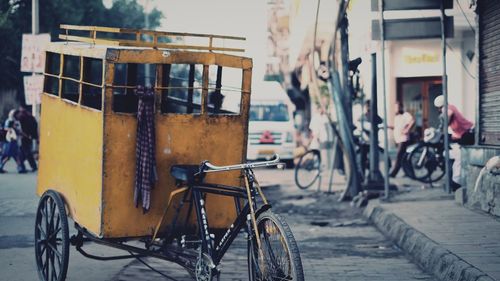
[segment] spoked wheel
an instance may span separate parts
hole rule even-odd
[[[296,242],[288,225],[284,219],[270,211],[266,211],[257,218],[258,233],[262,251],[259,255],[258,245],[255,236],[249,243],[248,256],[249,276],[249,280],[254,281],[261,281],[296,280],[303,281],[304,277],[300,254]]]
[[[295,181],[297,186],[302,189],[306,189],[313,185],[319,177],[321,172],[321,161],[320,152],[317,150],[308,150],[305,154],[301,156],[295,168]]]
[[[438,155],[438,151],[436,147],[425,145],[426,144],[416,147],[411,153],[410,152],[409,161],[413,170],[414,179],[418,180],[425,183],[430,183],[435,182],[441,179],[445,174],[445,170],[444,161],[440,161],[439,158],[443,156]]]
[[[35,231],[35,255],[38,272],[40,280],[47,281],[61,281],[65,280],[67,272],[69,257],[69,235],[67,215],[64,202],[60,195],[54,191],[48,190],[42,196],[39,202],[36,216]]]

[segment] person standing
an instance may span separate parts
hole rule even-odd
[[[453,104],[448,104],[448,122],[447,126],[451,131],[451,141],[459,144],[460,145],[473,145],[475,140],[474,128],[474,124],[465,118],[461,112]],[[453,159],[451,183],[451,189],[454,191],[460,187],[461,167],[461,153],[458,145],[451,145],[452,148],[450,152],[450,159]],[[440,117],[440,124],[438,130],[442,131],[445,126],[444,121],[444,96],[440,95],[434,99],[434,104],[441,113]]]
[[[26,171],[23,167],[20,160],[20,154],[18,142],[19,142],[19,136],[21,132],[21,127],[19,121],[15,118],[16,110],[11,110],[9,113],[8,118],[5,122],[4,127],[7,131],[6,136],[6,141],[3,148],[2,155],[0,162],[0,173],[4,173],[7,172],[3,169],[6,163],[12,158],[16,161],[17,165],[17,169],[19,173],[26,173]]]
[[[24,161],[28,161],[33,172],[37,171],[37,164],[34,158],[33,153],[33,143],[38,140],[38,125],[36,120],[31,113],[21,106],[18,112],[18,119],[20,123],[22,132],[21,136],[20,157],[21,164],[23,169],[25,169]]]
[[[448,126],[451,131],[451,139],[461,145],[470,145],[474,144],[474,125],[471,121],[467,120],[459,110],[452,104],[448,104]],[[437,96],[434,101],[434,104],[438,109],[441,112],[439,130],[442,130],[444,121],[443,110],[444,112],[444,95]]]
[[[410,142],[410,131],[415,123],[415,119],[413,117],[410,113],[405,111],[402,102],[396,102],[397,112],[394,121],[393,134],[394,132],[394,140],[398,147],[395,163],[393,168],[389,175],[391,177],[395,177],[401,168],[401,164],[407,148]]]

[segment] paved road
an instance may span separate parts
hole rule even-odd
[[[298,243],[302,258],[306,280],[361,280],[434,280],[434,278],[423,272],[414,264],[407,260],[403,253],[392,244],[371,225],[367,224],[361,214],[360,210],[352,208],[347,203],[339,204],[335,196],[318,195],[310,191],[302,191],[295,187],[292,180],[292,170],[278,171],[262,170],[257,175],[262,177],[265,184],[271,184],[277,180],[283,185],[279,188],[268,188],[264,191],[272,202],[274,211],[284,216],[290,225]],[[141,262],[135,261],[128,265],[115,277],[113,281],[149,280],[153,281],[168,280],[176,280],[183,281],[192,280],[188,274],[181,268],[170,263],[154,259],[145,259],[147,263],[169,278],[147,269]],[[247,274],[246,245],[244,239],[239,239],[222,262],[222,271],[221,280],[248,280]]]
[[[419,268],[407,260],[403,254],[383,237],[375,228],[364,221],[360,212],[346,204],[338,204],[334,196],[318,196],[310,191],[300,191],[293,184],[291,170],[283,171],[264,170],[259,173],[262,177],[264,185],[278,181],[283,185],[279,188],[267,188],[266,192],[274,206],[274,210],[286,217],[298,241],[303,261],[306,280],[433,280],[433,278],[421,272]],[[11,173],[0,175],[0,265],[0,280],[19,281],[28,281],[37,280],[33,246],[33,229],[35,212],[38,199],[35,194],[36,174],[19,175]],[[152,271],[137,261],[123,261],[101,262],[87,259],[71,249],[68,280],[108,280],[112,281],[143,280],[170,280]],[[223,274],[220,280],[247,280],[246,261],[246,243],[241,238],[227,254],[222,263]],[[145,259],[146,262],[175,280],[192,280],[186,272],[178,266],[155,259]],[[122,254],[118,251],[101,246],[93,246],[86,248],[95,253],[103,255]],[[326,224],[326,226],[318,226],[312,224]],[[14,167],[6,167],[12,171]]]
[[[12,173],[0,174],[0,280],[11,281],[29,281],[38,280],[34,255],[34,224],[38,198],[35,193],[36,183],[36,174],[21,174],[13,173],[15,167],[11,163],[5,168]],[[117,261],[105,263],[87,259],[71,249],[70,254],[70,262],[67,280],[81,281],[96,280],[111,280],[129,261]],[[121,254],[121,252],[102,247],[92,246],[88,250],[101,255],[109,255],[115,253]]]

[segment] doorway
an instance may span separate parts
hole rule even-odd
[[[442,76],[433,76],[431,77],[397,78],[397,101],[402,103],[406,111],[408,111],[415,119],[415,132],[419,138],[423,135],[423,130],[430,127],[437,127],[439,124],[439,111],[434,105],[434,99],[442,93]]]

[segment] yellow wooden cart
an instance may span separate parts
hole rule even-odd
[[[66,213],[79,228],[104,241],[115,241],[152,236],[158,223],[162,218],[170,194],[176,188],[175,179],[168,174],[172,164],[199,163],[205,159],[224,164],[245,162],[246,153],[248,117],[250,101],[252,66],[251,58],[227,54],[244,51],[238,48],[224,47],[244,38],[227,36],[179,33],[104,27],[61,25],[62,33],[59,37],[63,41],[51,43],[46,50],[46,66],[41,108],[40,135],[40,165],[37,192],[41,198],[37,214],[36,231],[37,262],[41,280],[61,280],[65,278],[69,252]],[[138,99],[134,92],[136,85],[149,85],[155,88],[156,156],[159,179],[152,192],[151,207],[147,213],[133,204],[136,155],[137,105]],[[233,198],[211,195],[206,199],[211,227],[228,227],[236,216]],[[241,183],[240,170],[222,174],[211,173],[206,177],[220,183],[237,186]],[[44,243],[51,239],[56,242],[49,247],[63,247],[56,251],[45,250],[39,246],[42,237]],[[168,222],[172,214],[163,221]]]
[[[283,219],[273,213],[253,174],[252,168],[279,165],[279,159],[257,163],[245,163],[251,84],[252,62],[250,58],[227,54],[244,50],[227,46],[243,38],[238,37],[85,26],[62,25],[61,41],[52,43],[47,47],[44,89],[42,96],[40,131],[40,165],[37,192],[40,197],[35,224],[35,255],[40,280],[64,281],[67,273],[70,243],[85,257],[104,260],[152,256],[183,265],[198,280],[209,280],[220,275],[218,265],[227,250],[242,229],[247,232],[249,274],[250,280],[304,280],[298,249],[290,229]],[[134,199],[138,171],[144,170],[143,161],[145,154],[156,164],[157,180],[153,187],[148,183],[147,204],[139,207]],[[107,257],[92,255],[81,248],[86,240],[129,251],[130,255]],[[77,234],[69,238],[68,217],[74,221]],[[145,248],[130,244],[130,240],[144,242]],[[143,134],[143,128],[150,128],[148,136]],[[215,166],[205,159],[224,165]],[[150,96],[141,95],[143,88]],[[148,110],[144,112],[146,99]]]

